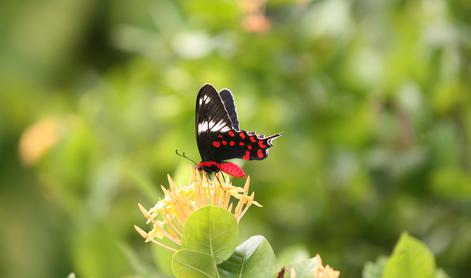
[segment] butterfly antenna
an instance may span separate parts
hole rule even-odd
[[[176,152],[176,154],[179,156],[184,158],[190,161],[196,165],[198,164],[196,162],[185,155],[185,152],[182,152],[182,154],[179,153],[177,149]]]

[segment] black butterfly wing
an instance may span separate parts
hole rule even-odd
[[[267,137],[244,131],[239,130],[239,124],[232,94],[229,90],[223,89],[219,94],[213,86],[206,84],[199,91],[196,102],[196,116],[195,125],[198,148],[203,161],[214,161],[221,162],[225,160],[236,158],[247,160],[262,160],[268,156],[268,150],[272,145],[272,141],[282,135],[280,134],[275,134]]]
[[[246,160],[264,160],[268,155],[268,150],[272,145],[272,141],[282,135],[280,133],[266,137],[262,135],[258,135],[255,133],[248,133],[244,130],[240,131],[233,129],[229,130],[229,131],[218,134],[214,137],[210,138],[210,147],[216,161],[223,161],[229,159],[238,158]]]
[[[205,84],[200,90],[197,96],[196,103],[196,112],[195,125],[197,144],[199,151],[203,161],[222,161],[217,159],[217,155],[220,151],[212,147],[211,143],[217,138],[217,135],[228,131],[233,128],[231,120],[222,100],[215,88],[209,84]]]
[[[223,89],[219,94],[221,98],[223,101],[226,111],[227,111],[231,121],[233,129],[234,129],[238,131],[239,129],[239,123],[236,111],[234,99],[232,93],[227,89]]]

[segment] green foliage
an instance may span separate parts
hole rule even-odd
[[[245,277],[249,278],[254,277],[258,277],[262,278],[267,277],[273,277],[276,272],[276,262],[275,255],[268,241],[262,236],[253,236],[236,248],[235,251],[229,259],[219,265],[218,266],[220,276],[230,278],[241,277]]]
[[[182,247],[189,250],[205,254],[209,254],[214,261],[218,264],[230,257],[237,245],[238,235],[238,224],[234,216],[226,210],[222,208],[207,206],[192,213],[186,222],[183,236]]]
[[[435,275],[435,263],[433,255],[423,243],[405,233],[404,233],[395,247],[392,255],[385,266],[383,276],[385,278],[413,277],[422,278],[433,278]]]
[[[198,252],[185,249],[181,249],[174,254],[172,262],[172,266],[173,272],[176,277],[183,278],[188,277],[188,278],[211,277],[217,277],[217,269],[214,257],[207,253]]]
[[[183,238],[182,249],[178,250],[173,256],[172,263],[173,274],[177,277],[250,277],[273,277],[276,271],[276,261],[274,253],[266,239],[261,236],[253,236],[236,248],[238,236],[238,225],[234,216],[225,209],[217,207],[207,206],[192,213],[185,224]]]
[[[381,257],[374,263],[370,262],[366,263],[362,275],[363,278],[386,278],[407,277],[430,278],[436,278],[447,277],[446,273],[439,269],[436,269],[434,256],[424,243],[423,243],[406,233],[403,233],[396,245],[392,254],[389,258]]]
[[[233,215],[224,209],[216,207],[207,206],[196,211],[190,216],[185,226],[185,231],[183,236],[186,240],[181,249],[173,254],[172,265],[173,274],[177,277],[248,277],[273,277],[278,269],[285,269],[283,277],[290,278],[292,272],[296,273],[296,277],[311,277],[321,265],[320,259],[314,258],[308,259],[304,250],[299,248],[291,248],[282,253],[280,262],[292,261],[290,264],[280,263],[277,269],[275,255],[268,241],[262,236],[253,236],[234,249],[234,237],[237,241],[238,227]],[[435,261],[433,255],[423,243],[404,232],[396,245],[392,254],[389,258],[381,257],[374,263],[370,262],[366,263],[363,270],[362,278],[391,278],[400,277],[447,278],[446,272],[435,268]],[[221,259],[227,257],[227,253],[231,256],[227,260]],[[218,234],[213,230],[217,228]]]

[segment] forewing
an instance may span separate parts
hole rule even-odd
[[[225,107],[226,111],[227,111],[231,121],[233,129],[237,130],[238,132],[239,128],[239,123],[236,111],[234,99],[232,94],[228,89],[224,89],[218,94],[220,95]]]
[[[197,96],[196,103],[196,111],[195,126],[198,148],[203,161],[217,161],[214,148],[211,148],[211,142],[216,138],[218,134],[226,132],[232,129],[232,123],[221,98],[216,90],[213,86],[206,84],[200,90]]]
[[[216,161],[223,161],[229,159],[238,158],[246,160],[264,160],[268,155],[268,150],[272,145],[272,141],[282,135],[280,134],[275,134],[268,137],[254,133],[248,133],[245,131],[240,131],[232,129],[227,132],[221,133],[210,139],[210,149],[213,154]]]

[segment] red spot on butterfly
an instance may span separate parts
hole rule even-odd
[[[246,151],[244,156],[242,158],[245,160],[249,160],[250,156],[250,152],[248,151]]]
[[[259,142],[258,140],[258,144],[260,148],[266,148],[267,147],[261,139]]]
[[[222,137],[223,139],[223,137],[220,133],[217,137],[221,139]]]
[[[229,131],[228,134],[230,137],[234,137],[235,135],[233,131]]]
[[[244,133],[242,132],[240,133],[239,134],[239,135],[241,139],[245,139],[246,137]]]
[[[250,136],[249,138],[251,142],[255,143],[256,142],[256,138],[254,136]]]
[[[213,147],[218,148],[220,147],[220,142],[216,141],[213,141],[212,143]]]
[[[259,158],[263,158],[264,156],[264,155],[261,149],[260,148],[257,152],[258,159]]]
[[[235,144],[235,142],[231,140],[229,143],[230,146],[234,146]]]
[[[252,146],[251,145],[247,145],[247,148],[250,150],[252,150]]]
[[[226,146],[227,145],[227,141],[226,140],[222,140],[222,145]]]
[[[244,146],[246,144],[243,142],[239,142],[239,146]]]

